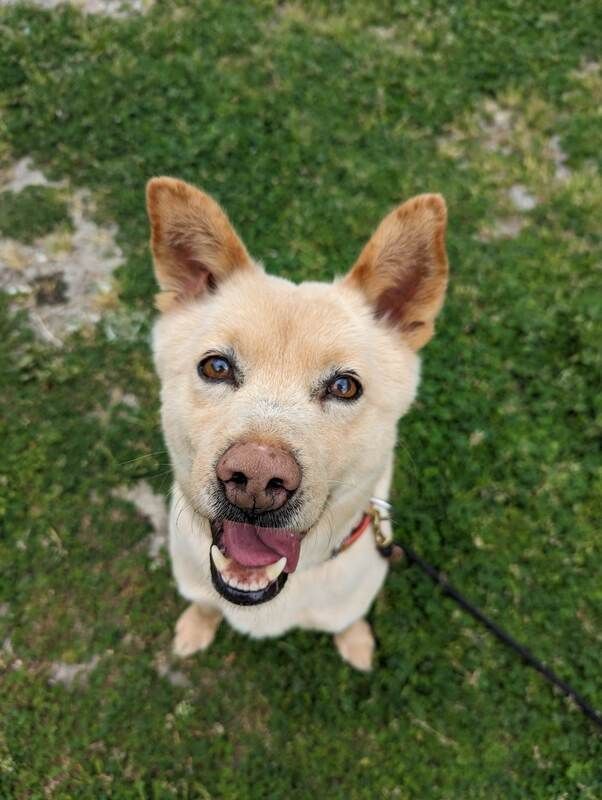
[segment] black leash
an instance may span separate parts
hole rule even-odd
[[[540,673],[546,680],[574,702],[581,711],[602,730],[602,715],[584,697],[533,654],[530,650],[515,639],[463,596],[447,579],[445,575],[437,570],[409,547],[404,544],[393,543],[379,549],[382,555],[394,562],[400,560],[405,555],[410,563],[419,567],[434,583],[440,587],[443,594],[449,596],[465,611],[484,626],[498,639],[519,655],[525,663]]]

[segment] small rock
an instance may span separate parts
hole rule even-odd
[[[470,434],[469,443],[470,447],[475,447],[481,444],[485,438],[485,432],[477,430]]]
[[[511,201],[517,210],[525,212],[532,210],[537,206],[538,202],[536,197],[529,192],[525,186],[517,184],[510,188],[508,195]]]

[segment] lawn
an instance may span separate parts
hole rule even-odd
[[[274,272],[293,278],[329,279],[349,266],[378,219],[396,202],[422,191],[441,191],[449,204],[450,293],[434,341],[426,348],[420,399],[401,424],[393,502],[399,535],[602,709],[602,471],[600,454],[602,365],[601,180],[602,124],[602,7],[597,0],[468,2],[181,2],[160,0],[114,15],[0,2],[0,505],[0,798],[334,798],[599,800],[602,796],[602,737],[587,719],[437,591],[414,567],[402,566],[391,574],[370,615],[378,640],[377,668],[366,676],[341,663],[328,636],[299,631],[275,641],[251,642],[223,626],[208,653],[177,664],[169,657],[172,628],[184,604],[176,592],[159,536],[171,476],[158,422],[158,388],[148,351],[154,289],[142,190],[150,175],[172,174],[203,186],[225,206],[252,253]]]

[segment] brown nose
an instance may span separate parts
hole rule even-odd
[[[241,442],[233,445],[224,453],[217,464],[216,473],[224,488],[226,496],[231,503],[245,510],[253,509],[258,511],[275,510],[283,506],[292,494],[299,486],[301,479],[301,473],[299,465],[290,453],[282,449],[253,442]]]

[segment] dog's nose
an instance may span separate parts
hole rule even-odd
[[[231,503],[242,509],[259,511],[276,510],[283,506],[301,483],[301,469],[292,454],[283,449],[254,442],[241,442],[233,445],[224,453],[217,464],[216,473],[223,485],[226,496]]]

